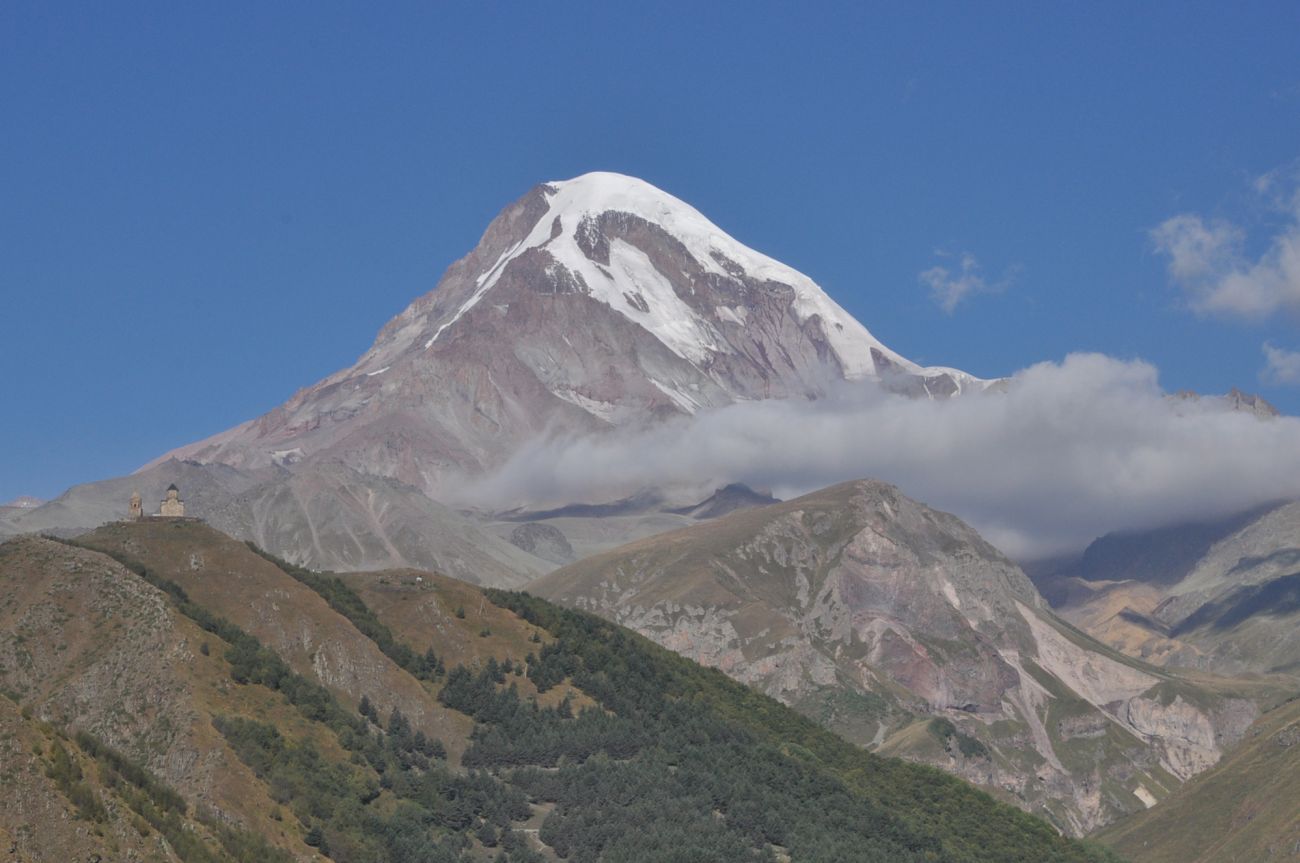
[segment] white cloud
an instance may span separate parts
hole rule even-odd
[[[1196,214],[1182,214],[1167,220],[1150,233],[1157,250],[1167,255],[1169,273],[1175,280],[1185,284],[1218,279],[1229,271],[1233,262],[1239,257],[1239,249],[1245,235],[1237,227],[1222,221],[1208,223]]]
[[[1253,259],[1244,252],[1246,233],[1239,227],[1223,220],[1207,221],[1197,214],[1181,214],[1165,221],[1150,233],[1157,250],[1167,256],[1169,275],[1187,293],[1192,309],[1202,314],[1261,319],[1280,311],[1300,313],[1300,193],[1278,194],[1277,189],[1284,183],[1275,172],[1257,179],[1253,186],[1255,192],[1281,208],[1284,218],[1263,252]]]
[[[974,255],[965,252],[957,256],[957,270],[941,264],[922,271],[918,277],[921,283],[929,287],[932,298],[946,314],[951,314],[962,301],[974,294],[999,292],[1005,289],[1010,279],[1010,272],[997,282],[989,283],[981,272],[981,267]],[[951,257],[948,253],[940,251],[935,254],[942,258]]]
[[[1277,384],[1300,385],[1300,352],[1292,351],[1276,347],[1267,343],[1263,347],[1263,351],[1266,357],[1266,366],[1261,376],[1265,381]]]
[[[908,400],[867,385],[847,387],[819,401],[764,401],[739,404],[640,432],[621,432],[577,440],[544,440],[524,449],[501,471],[468,492],[473,503],[505,508],[525,500],[561,502],[610,500],[647,486],[705,487],[735,480],[769,488],[785,498],[847,479],[870,477],[894,482],[908,495],[963,517],[1008,554],[1026,557],[1075,549],[1107,531],[1152,527],[1190,518],[1226,514],[1272,500],[1300,495],[1300,419],[1284,417],[1266,421],[1231,411],[1220,400],[1172,400],[1159,389],[1156,370],[1144,362],[1124,362],[1098,355],[1071,355],[1062,362],[1038,364],[1013,376],[1008,391],[940,401]]]

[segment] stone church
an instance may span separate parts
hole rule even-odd
[[[166,497],[160,504],[160,509],[158,515],[164,517],[183,517],[185,513],[183,501],[179,497],[179,492],[176,484],[170,484],[166,492]]]
[[[179,490],[175,484],[171,484],[166,491],[166,496],[160,503],[158,514],[149,517],[158,517],[181,518],[185,516],[184,502],[179,498]],[[135,521],[144,518],[141,496],[138,491],[132,493],[129,504],[129,520]]]

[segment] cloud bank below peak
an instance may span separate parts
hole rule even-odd
[[[1159,387],[1157,369],[1143,361],[1123,361],[1096,354],[1074,354],[1059,362],[1040,363],[1013,375],[1006,390],[941,401],[912,400],[887,394],[870,385],[847,385],[818,401],[777,400],[740,403],[635,433],[564,439],[539,437],[490,477],[460,488],[459,500],[481,506],[510,507],[524,500],[561,502],[607,500],[649,486],[703,487],[726,482],[745,482],[787,497],[847,479],[870,477],[893,482],[909,495],[965,518],[1007,554],[1024,559],[1078,549],[1101,534],[1224,514],[1300,494],[1300,419],[1284,417],[1263,421],[1211,399],[1191,400],[1168,397]]]

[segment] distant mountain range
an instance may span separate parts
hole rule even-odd
[[[1114,648],[1161,665],[1191,667],[1224,673],[1295,674],[1300,671],[1300,503],[1271,505],[1216,521],[1176,525],[1156,530],[1105,536],[1094,542],[1078,560],[1064,562],[1036,573],[1036,581],[1061,614]]]
[[[529,498],[489,503],[509,512],[468,511],[464,491],[539,440],[630,432],[725,405],[764,399],[819,399],[832,388],[859,384],[927,400],[1002,390],[1006,381],[985,381],[953,368],[919,366],[885,346],[805,275],[741,244],[686,203],[638,179],[609,172],[536,186],[495,217],[472,252],[449,267],[436,286],[388,323],[356,363],[307,388],[268,414],[160,457],[127,481],[79,486],[44,506],[0,509],[0,536],[32,530],[78,531],[124,515],[125,500],[137,485],[146,500],[176,481],[195,514],[298,563],[329,569],[358,570],[407,565],[434,568],[484,584],[518,585],[561,563],[715,513],[696,508],[715,489],[642,489],[656,504],[609,517],[620,501]],[[543,554],[533,554],[539,529],[504,525],[526,514],[549,523]],[[1227,408],[1268,415],[1263,402],[1235,391],[1223,400]]]
[[[298,563],[329,569],[355,570],[407,565],[433,568],[483,584],[518,585],[556,565],[556,553],[522,552],[492,514],[448,510],[461,483],[498,467],[538,435],[593,434],[629,429],[740,401],[768,398],[818,398],[838,381],[872,382],[919,397],[940,398],[987,388],[990,383],[953,369],[920,367],[887,348],[804,275],[740,244],[688,205],[643,181],[617,174],[595,173],[535,187],[493,219],[476,248],[449,268],[436,287],[387,324],[357,363],[298,393],[267,415],[161,457],[127,480],[81,485],[44,507],[0,512],[0,535],[37,530],[78,531],[124,515],[125,500],[136,487],[151,501],[158,488],[177,481],[193,513]],[[675,499],[651,489],[655,504],[610,520],[607,502],[557,521],[557,512],[580,501],[519,501],[520,509],[548,522],[578,555],[691,522],[711,489]],[[533,544],[526,529],[519,534],[525,549]]]

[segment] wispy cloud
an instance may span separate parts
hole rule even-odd
[[[1267,382],[1276,384],[1293,385],[1300,385],[1300,352],[1292,351],[1276,347],[1271,344],[1267,343],[1262,347],[1266,358],[1266,365],[1261,377]]]
[[[1287,102],[1291,102],[1300,99],[1300,82],[1293,82],[1276,88],[1270,92],[1270,97],[1276,101]]]
[[[967,252],[956,255],[937,250],[936,255],[941,258],[956,258],[951,264],[938,264],[921,272],[918,277],[921,283],[928,287],[932,298],[946,314],[952,314],[960,303],[976,294],[1001,292],[1006,289],[1014,275],[1015,268],[1010,269],[997,281],[989,282],[982,273],[980,264],[974,255]]]
[[[847,386],[824,399],[742,403],[637,433],[621,432],[574,440],[537,440],[491,478],[469,488],[473,504],[506,507],[525,501],[609,500],[646,486],[693,488],[739,480],[787,497],[847,479],[873,477],[893,482],[909,495],[963,517],[1008,553],[1027,557],[1073,549],[1108,531],[1152,527],[1190,518],[1225,514],[1272,500],[1300,495],[1300,419],[1284,417],[1268,420],[1230,411],[1222,400],[1172,400],[1159,388],[1156,368],[1142,362],[1125,362],[1099,355],[1072,355],[1061,362],[1037,364],[1014,375],[1006,392],[966,396],[946,401],[913,400],[886,394],[870,384]]]
[[[1197,214],[1185,213],[1170,218],[1150,232],[1155,248],[1167,257],[1169,275],[1186,293],[1191,306],[1197,313],[1259,320],[1281,311],[1300,313],[1300,194],[1290,173],[1272,172],[1255,180],[1253,189],[1283,214],[1282,224],[1275,229],[1263,252],[1254,258],[1245,252],[1247,233],[1242,227],[1224,220],[1208,220]]]

